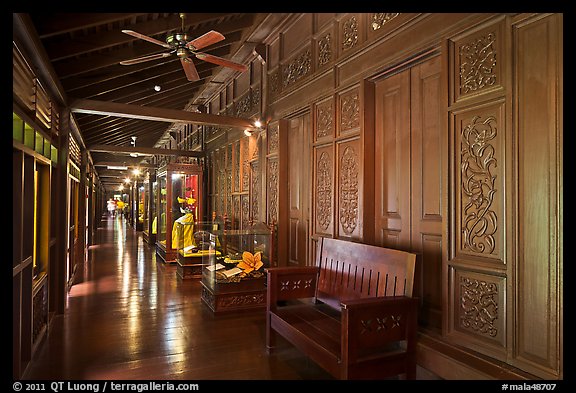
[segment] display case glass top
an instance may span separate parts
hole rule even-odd
[[[274,254],[274,229],[263,223],[255,223],[242,230],[211,230],[205,237],[207,250],[203,256],[202,285],[202,300],[215,312],[248,308],[259,308],[265,306],[265,268],[276,265],[272,258]]]
[[[158,170],[157,176],[158,186],[158,224],[157,251],[165,262],[176,262],[179,233],[177,229],[178,223],[195,222],[201,220],[203,214],[202,207],[202,169],[199,165],[191,164],[182,164],[172,163]]]

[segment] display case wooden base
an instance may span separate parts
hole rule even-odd
[[[201,297],[202,301],[215,313],[221,313],[230,311],[245,310],[264,310],[266,306],[266,296],[265,277],[255,279],[245,280],[235,283],[217,284],[212,288],[202,281]]]
[[[202,269],[204,265],[202,263],[202,256],[185,257],[178,252],[177,263],[177,268],[176,272],[178,277],[185,280],[188,279],[198,279],[202,277]]]
[[[155,245],[156,241],[156,234],[151,234],[147,231],[143,231],[142,233],[143,241],[149,244],[150,245]]]
[[[167,264],[172,264],[176,263],[177,258],[177,254],[176,250],[167,250],[164,245],[160,242],[156,242],[156,254],[160,257],[161,261]]]

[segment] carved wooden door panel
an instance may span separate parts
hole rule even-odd
[[[415,284],[415,293],[422,299],[423,305],[420,315],[423,324],[440,330],[442,311],[442,176],[443,135],[440,118],[441,88],[440,82],[441,58],[437,56],[377,82],[375,88],[375,242],[383,246],[415,252],[421,254]]]
[[[308,226],[310,190],[311,174],[309,166],[310,146],[309,142],[310,118],[309,114],[306,114],[290,120],[288,134],[288,191],[289,215],[288,242],[288,264],[304,266],[307,262],[309,233]]]

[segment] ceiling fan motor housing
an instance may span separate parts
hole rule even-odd
[[[190,40],[190,36],[187,33],[183,32],[176,32],[178,33],[171,34],[167,36],[166,41],[170,46],[175,47],[185,46]]]

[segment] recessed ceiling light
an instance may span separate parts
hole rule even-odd
[[[161,91],[161,86],[159,85],[155,85],[154,88],[154,90],[158,92]]]

